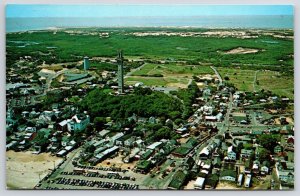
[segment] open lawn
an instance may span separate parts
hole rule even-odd
[[[210,74],[214,74],[213,70],[209,66],[193,65],[168,64],[145,64],[142,68],[137,70],[131,74],[131,76],[126,78],[125,80],[127,84],[134,84],[137,82],[142,82],[148,86],[158,86],[177,87],[186,88],[189,82],[193,75]]]
[[[259,71],[257,77],[258,82],[259,80],[259,86],[258,84],[259,89],[262,89],[269,90],[278,95],[282,96],[286,96],[290,98],[294,98],[294,80],[293,76],[282,76],[279,72],[269,71]]]
[[[293,99],[294,89],[294,80],[293,76],[283,76],[278,72],[272,71],[256,70],[258,71],[252,70],[248,70],[232,68],[228,68],[218,67],[217,69],[221,75],[224,80],[225,76],[229,77],[229,82],[234,84],[239,90],[244,91],[258,91],[263,89],[265,90],[269,90],[276,94],[280,96],[286,96]]]
[[[204,74],[212,74],[214,73],[212,69],[208,66],[194,65],[190,65],[170,64],[159,64],[161,65],[155,64],[147,64],[141,69],[136,71],[131,75],[136,76],[143,76],[148,75],[150,76],[156,74],[160,74],[167,77],[170,76],[188,76]]]
[[[254,91],[253,84],[255,77],[255,71],[253,70],[248,70],[232,68],[220,68],[222,67],[218,68],[217,69],[223,79],[227,76],[229,79],[229,81],[227,82],[233,83],[238,90],[245,91]]]
[[[147,77],[135,76],[132,76],[125,78],[125,83],[129,85],[133,85],[138,82],[142,82],[144,85],[149,86],[158,86],[171,87],[175,87],[186,88],[188,84],[189,80],[188,78],[184,78],[166,77]]]

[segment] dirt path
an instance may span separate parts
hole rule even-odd
[[[219,84],[222,85],[223,81],[221,76],[215,67],[211,66],[209,67],[214,71],[217,76],[219,80]]]
[[[255,72],[253,83],[253,90],[256,91],[257,91],[256,86],[257,79],[257,75],[259,71],[258,70],[256,71]]]

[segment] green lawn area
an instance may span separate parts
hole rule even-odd
[[[292,76],[282,76],[280,73],[272,71],[259,71],[257,77],[258,82],[259,80],[259,85],[256,86],[259,87],[261,89],[269,90],[278,95],[282,96],[286,96],[290,98],[294,98],[294,77]]]
[[[270,71],[258,70],[257,74],[257,78],[258,84],[256,82],[255,85],[256,91],[263,90],[269,90],[276,94],[280,96],[286,96],[290,98],[294,98],[294,80],[293,76],[284,76],[279,73],[280,72]],[[255,70],[246,70],[242,69],[228,68],[218,67],[217,69],[221,75],[223,79],[227,76],[229,77],[229,82],[234,84],[239,90],[244,91],[254,91],[253,83],[255,76]]]
[[[182,76],[182,75],[187,76],[197,75],[204,74],[214,74],[213,70],[208,66],[198,65],[190,65],[172,64],[147,64],[141,69],[136,71],[131,75],[136,76],[150,75],[157,74],[161,74],[165,76],[179,75]]]
[[[189,81],[192,77],[194,75],[210,74],[214,74],[213,70],[209,66],[197,65],[192,65],[170,64],[151,64],[149,63],[144,65],[141,69],[139,69],[132,73],[132,76],[125,78],[126,83],[131,85],[138,82],[142,82],[148,86],[160,86],[177,87],[186,88]],[[151,77],[154,75],[158,75],[158,74],[164,77]]]
[[[224,68],[218,67],[217,69],[219,72],[222,78],[224,79],[226,76],[229,77],[229,82],[234,84],[238,89],[238,90],[245,91],[254,91],[253,87],[253,83],[255,75],[255,70],[248,70],[233,68]]]
[[[149,77],[135,76],[131,76],[126,78],[125,79],[125,83],[129,85],[133,85],[138,82],[142,82],[144,85],[149,86],[156,86],[173,87],[177,87],[186,88],[189,81],[189,79],[187,78],[166,77]]]

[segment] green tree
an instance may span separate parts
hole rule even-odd
[[[94,122],[96,129],[102,129],[103,127],[106,122],[106,118],[104,117],[95,117],[93,122]]]
[[[274,148],[277,144],[277,140],[275,136],[273,135],[264,134],[264,135],[259,136],[257,140],[259,144],[265,148],[273,151]]]
[[[264,148],[260,150],[258,157],[258,159],[260,162],[261,163],[264,161],[270,161],[270,157],[271,153],[270,151]]]

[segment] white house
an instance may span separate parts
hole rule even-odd
[[[205,178],[199,177],[198,177],[195,182],[194,185],[194,189],[203,189],[204,187]]]
[[[231,147],[228,147],[227,154],[228,159],[232,160],[236,160],[236,154],[233,150],[233,146],[229,146]]]
[[[260,169],[261,174],[263,175],[267,175],[269,172],[269,168],[266,166],[262,166]]]

